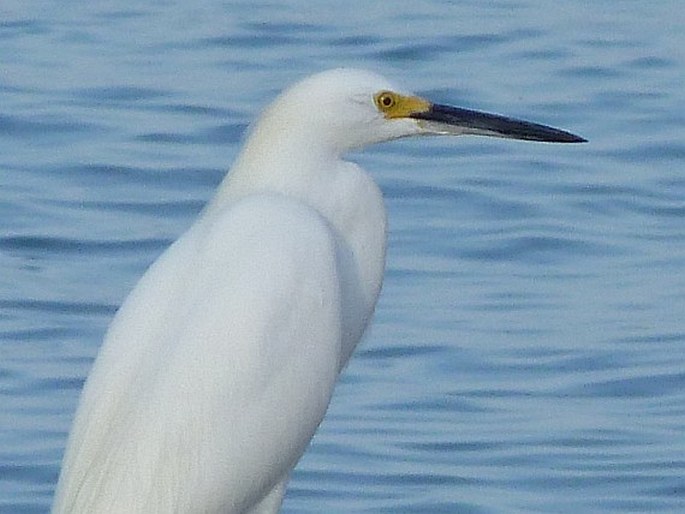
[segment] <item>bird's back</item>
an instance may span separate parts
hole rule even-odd
[[[325,413],[340,364],[340,278],[337,242],[326,221],[313,209],[275,194],[248,197],[194,226],[151,267],[116,315],[85,387],[63,465],[53,514],[104,513],[148,514],[173,512],[244,513],[282,480],[300,456]]]

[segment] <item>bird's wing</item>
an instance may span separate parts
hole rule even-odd
[[[152,266],[116,315],[83,394],[60,481],[56,512],[239,512],[254,502],[286,475],[301,455],[325,413],[336,378],[340,359],[340,279],[334,234],[323,219],[312,209],[279,196],[257,196],[240,202],[209,220],[203,219]]]

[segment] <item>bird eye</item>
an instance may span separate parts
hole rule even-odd
[[[375,100],[378,107],[383,111],[387,111],[395,106],[396,102],[395,94],[385,91],[378,94],[377,95]]]

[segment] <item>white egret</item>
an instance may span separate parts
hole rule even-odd
[[[83,391],[67,447],[52,513],[57,514],[227,514],[265,514],[279,511],[288,477],[324,416],[337,378],[372,317],[383,279],[386,244],[386,215],[380,190],[358,165],[341,159],[348,151],[370,144],[408,136],[436,134],[475,134],[549,142],[582,142],[583,138],[546,126],[433,103],[400,91],[377,74],[355,70],[333,70],[309,77],[283,93],[257,120],[232,170],[198,220],[148,270],[115,315]]]

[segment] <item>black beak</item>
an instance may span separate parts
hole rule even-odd
[[[438,104],[432,104],[428,111],[413,113],[409,117],[425,121],[424,127],[428,132],[438,134],[472,134],[533,141],[569,143],[576,143],[587,142],[587,140],[571,133],[544,125],[487,113]]]

